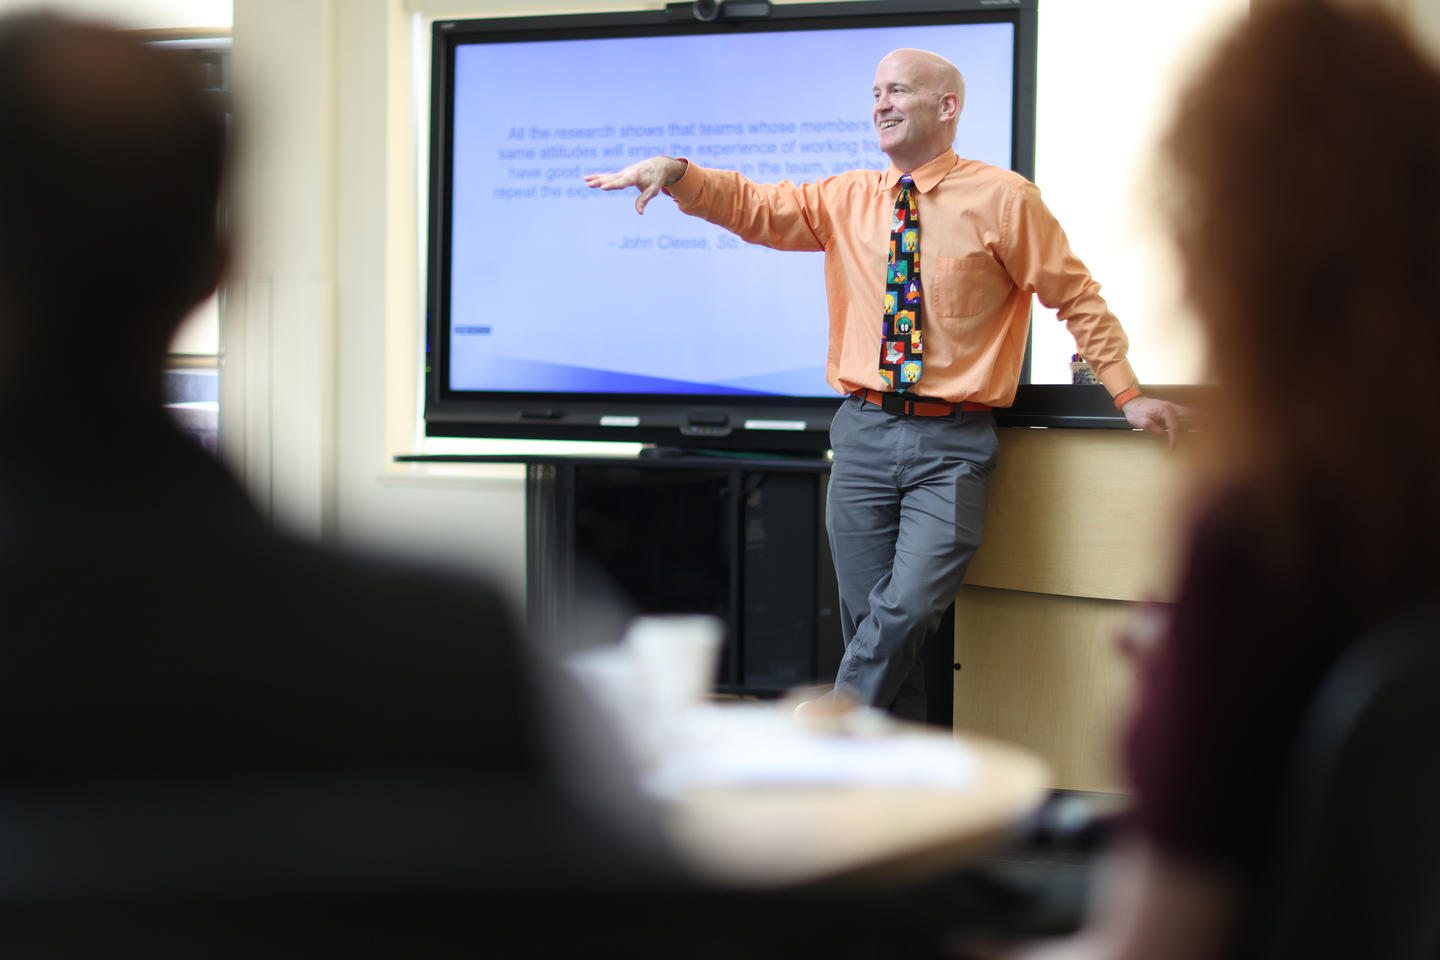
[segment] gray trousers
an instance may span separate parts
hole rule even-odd
[[[957,411],[949,417],[895,416],[853,394],[844,400],[833,421],[830,436],[834,456],[827,498],[827,527],[838,582],[844,652],[835,688],[906,719],[925,720],[925,688],[918,652],[954,598],[980,540],[997,446],[993,413]]]

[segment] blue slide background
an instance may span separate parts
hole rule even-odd
[[[584,172],[614,170],[654,153],[685,154],[707,166],[740,169],[756,181],[813,180],[843,169],[881,168],[889,162],[873,147],[870,107],[874,65],[892,48],[915,45],[947,55],[966,75],[966,99],[956,146],[962,156],[1010,166],[1013,27],[994,24],[461,45],[456,52],[452,255],[450,387],[457,390],[639,393],[740,393],[833,396],[823,377],[827,334],[821,254],[773,251],[746,244],[703,221],[683,216],[662,196],[636,216],[633,191],[602,193],[583,186]],[[864,129],[835,133],[749,133],[749,123],[859,121]],[[759,172],[758,160],[820,162],[824,172],[792,177]],[[776,154],[696,155],[697,148],[775,144]],[[687,124],[740,125],[744,133],[680,133]],[[573,128],[609,129],[609,136],[559,138],[554,131]],[[557,151],[594,150],[595,157],[544,156]],[[778,152],[795,140],[807,151]]]

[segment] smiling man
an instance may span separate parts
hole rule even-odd
[[[947,59],[926,51],[902,48],[883,57],[874,76],[872,115],[881,148],[892,162],[886,171],[852,171],[810,183],[756,184],[734,172],[704,169],[681,158],[653,157],[614,173],[587,176],[586,183],[604,190],[638,187],[637,213],[663,188],[683,211],[732,231],[747,241],[785,250],[824,251],[829,317],[828,382],[846,397],[831,426],[833,465],[827,503],[827,523],[840,593],[845,652],[836,680],[836,693],[917,721],[925,718],[925,690],[918,653],[956,593],[980,540],[996,449],[993,408],[1012,404],[1022,366],[1032,295],[1058,311],[1085,357],[1133,426],[1174,439],[1178,412],[1168,403],[1142,395],[1126,356],[1127,338],[1034,185],[1017,173],[958,157],[952,148],[965,95],[962,75]]]

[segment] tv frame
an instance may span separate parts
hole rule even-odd
[[[1014,27],[1011,169],[1034,179],[1037,0],[852,0],[773,5],[764,17],[737,18],[724,15],[708,23],[691,16],[691,3],[673,3],[663,10],[436,20],[432,32],[424,420],[426,436],[636,442],[695,450],[820,455],[829,447],[828,426],[843,397],[789,397],[776,395],[540,393],[453,390],[448,387],[451,231],[454,52],[459,44],[617,36],[693,36],[719,31],[765,31],[974,22],[1011,22]]]

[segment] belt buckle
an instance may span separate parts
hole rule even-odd
[[[912,411],[914,402],[905,398],[901,394],[894,392],[882,392],[881,406],[883,411],[895,415],[909,415]]]

